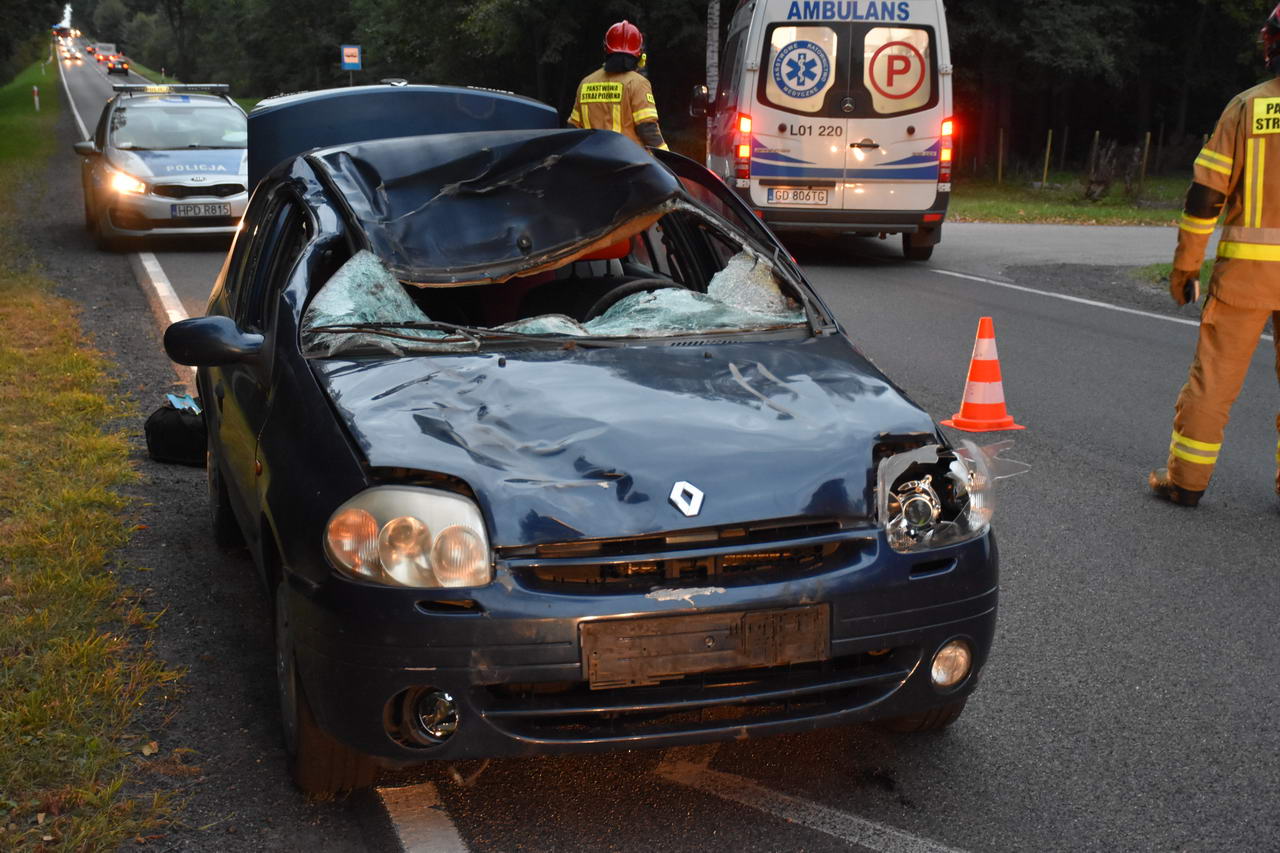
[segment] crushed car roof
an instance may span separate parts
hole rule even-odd
[[[307,158],[332,181],[367,238],[370,249],[403,281],[435,286],[493,282],[566,263],[573,258],[635,234],[675,207],[683,192],[680,181],[645,150],[621,134],[586,130],[520,130],[447,134],[378,140],[322,149]]]

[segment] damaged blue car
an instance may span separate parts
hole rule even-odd
[[[370,785],[379,768],[434,760],[669,746],[876,721],[902,731],[941,729],[959,717],[992,645],[998,590],[989,469],[981,450],[951,445],[933,420],[856,349],[777,240],[715,175],[679,154],[646,151],[617,133],[559,128],[551,107],[503,93],[447,87],[383,86],[310,93],[265,102],[249,116],[249,169],[256,188],[205,315],[169,327],[164,346],[175,361],[196,366],[207,426],[209,502],[216,539],[247,546],[273,599],[280,706],[295,782],[316,794]]]

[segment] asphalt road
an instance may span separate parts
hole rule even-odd
[[[938,418],[956,411],[978,317],[994,316],[1008,404],[1026,431],[992,436],[1016,441],[1004,455],[1030,464],[1031,472],[1001,483],[997,519],[1003,574],[998,638],[982,684],[962,719],[946,734],[904,738],[858,727],[680,751],[527,759],[433,767],[387,780],[387,784],[431,783],[462,842],[473,850],[1010,850],[1274,850],[1280,837],[1280,751],[1274,731],[1280,688],[1268,669],[1276,654],[1277,582],[1273,355],[1264,343],[1236,409],[1213,488],[1197,512],[1157,503],[1145,493],[1144,473],[1164,460],[1174,399],[1191,354],[1194,312],[1174,309],[1161,290],[1142,286],[1112,266],[1164,260],[1173,247],[1170,229],[1086,229],[951,225],[931,264],[904,264],[892,244],[870,240],[799,248],[806,271],[861,348]],[[183,687],[150,720],[164,750],[192,747],[199,774],[170,781],[190,801],[182,827],[154,844],[157,850],[393,850],[391,832],[370,794],[331,804],[306,804],[288,784],[276,728],[267,615],[245,558],[216,552],[203,521],[203,472],[153,464],[139,453],[138,533],[117,562],[122,578],[147,590],[148,607],[167,611],[154,635],[158,652],[190,670]],[[65,293],[83,305],[86,327],[120,362],[121,387],[149,412],[172,379],[123,258],[94,252],[80,225],[75,166],[69,151],[53,163],[30,235],[40,258]],[[940,273],[943,269],[1012,282],[1025,290]],[[1144,313],[1123,312],[1054,295],[1105,302]]]

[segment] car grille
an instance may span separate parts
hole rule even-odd
[[[902,647],[823,661],[775,668],[701,674],[653,686],[591,691],[586,683],[544,683],[493,685],[476,690],[486,719],[514,735],[551,741],[610,740],[702,731],[815,717],[868,706],[887,698],[904,683],[918,663],[921,651],[915,647]]]
[[[623,539],[558,543],[506,550],[507,566],[524,588],[551,592],[592,595],[646,593],[657,587],[685,587],[711,584],[728,587],[780,581],[820,574],[850,563],[873,540],[868,534],[842,530],[840,522],[830,520],[809,521],[689,531]]]
[[[244,185],[233,183],[224,183],[207,186],[192,186],[173,184],[157,184],[151,189],[154,195],[168,198],[181,199],[196,197],[213,197],[224,198],[243,193],[245,189]]]

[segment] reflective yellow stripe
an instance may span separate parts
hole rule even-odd
[[[591,125],[589,115],[589,110],[586,104],[580,104],[580,112],[581,124],[584,129],[591,129]]]
[[[1221,258],[1230,258],[1246,260],[1274,262],[1280,260],[1280,246],[1223,241],[1218,244],[1217,256]]]
[[[1210,161],[1202,157],[1198,157],[1194,162],[1195,164],[1219,173],[1230,176],[1231,169]]]
[[[1255,217],[1253,227],[1261,227],[1263,210],[1265,202],[1264,197],[1265,184],[1264,180],[1266,153],[1266,147],[1263,139],[1257,139],[1256,166]]]
[[[610,129],[619,132],[622,130],[621,105],[615,103],[612,107],[612,124]]]
[[[636,123],[640,123],[646,121],[657,121],[658,115],[656,108],[645,108],[640,110],[636,110],[633,114],[633,118]]]
[[[1196,217],[1184,212],[1182,215],[1182,221],[1189,224],[1205,226],[1215,226],[1218,220],[1217,217],[1209,218]]]
[[[1214,232],[1215,228],[1212,226],[1201,228],[1203,227],[1192,226],[1185,223],[1180,223],[1179,226],[1180,229],[1189,233],[1201,235],[1210,235]]]
[[[1222,443],[1211,443],[1188,438],[1173,430],[1171,439],[1173,442],[1185,445],[1187,448],[1214,452],[1219,451],[1222,447]]]
[[[1197,157],[1202,157],[1219,163],[1229,168],[1233,163],[1233,158],[1229,156],[1222,154],[1207,148],[1202,148]]]
[[[1254,161],[1254,140],[1246,140],[1246,162],[1244,182],[1243,219],[1246,226],[1253,226],[1253,220]]]
[[[1196,456],[1181,449],[1175,444],[1170,444],[1170,451],[1174,456],[1185,461],[1197,464],[1215,464],[1217,457],[1208,457]]]

